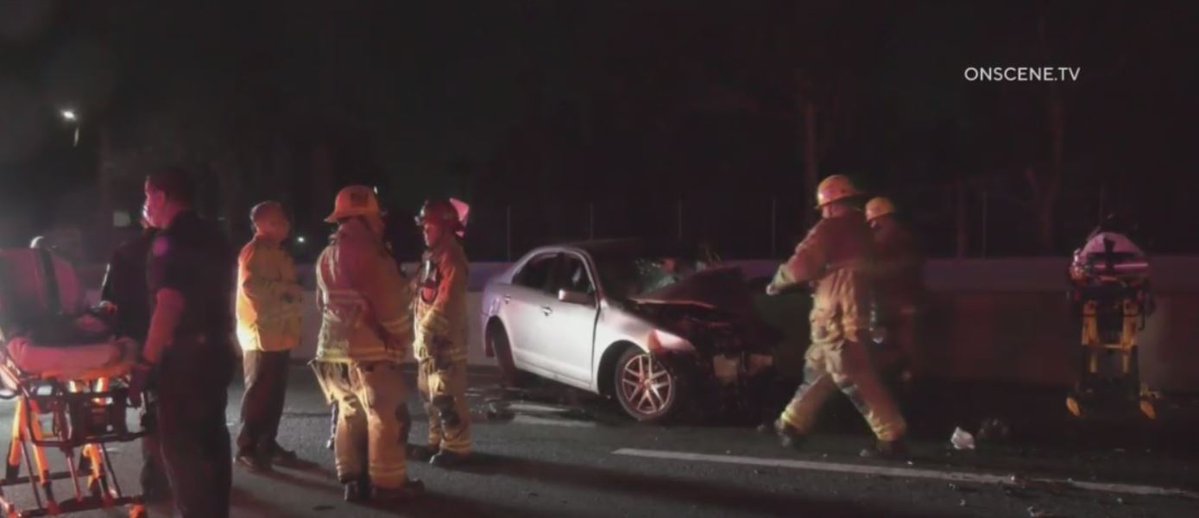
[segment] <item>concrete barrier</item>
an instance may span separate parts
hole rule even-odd
[[[1080,329],[1065,295],[1067,260],[1051,259],[977,260],[931,260],[925,274],[931,297],[926,323],[926,339],[919,353],[943,376],[966,380],[1007,381],[1048,385],[1070,385],[1079,370]],[[1199,274],[1199,258],[1165,258],[1153,259],[1153,281],[1157,295],[1157,312],[1149,318],[1140,337],[1142,378],[1153,387],[1169,391],[1199,392],[1199,327],[1193,323],[1199,312]],[[481,290],[486,281],[509,265],[501,263],[476,263],[472,265],[468,299],[469,325],[469,362],[473,365],[495,365],[483,352],[480,324]],[[319,319],[315,305],[308,299],[304,319],[304,338],[294,357],[305,361],[314,355]],[[778,263],[774,261],[734,261],[750,278],[772,275]],[[775,308],[775,312],[799,312],[793,322],[807,321],[798,304],[795,309]],[[310,267],[300,268],[305,286],[314,288]],[[804,348],[803,338],[793,336],[789,347]],[[406,271],[414,271],[414,265],[407,265]]]

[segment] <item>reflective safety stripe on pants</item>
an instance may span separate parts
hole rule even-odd
[[[815,417],[830,395],[839,390],[847,396],[866,420],[879,440],[890,441],[900,439],[906,431],[906,424],[894,400],[881,382],[871,363],[869,355],[862,343],[845,341],[834,343],[815,343],[810,346],[805,358],[804,381],[780,418],[783,423],[802,433],[809,433],[814,425]]]
[[[434,368],[434,361],[430,358],[420,360],[418,385],[427,411],[429,426],[428,445],[433,448],[456,453],[469,453],[471,449],[470,415],[466,399],[467,380],[466,375],[466,363],[462,361],[451,362],[449,368],[440,371]]]
[[[356,480],[363,474],[369,474],[373,485],[384,488],[399,488],[407,480],[405,447],[409,424],[401,416],[406,415],[405,392],[399,365],[389,361],[364,365],[326,364],[321,368],[323,383],[338,406],[337,428],[334,443],[338,478],[343,483]]]

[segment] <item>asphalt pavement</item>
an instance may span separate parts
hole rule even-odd
[[[929,389],[943,396],[909,408],[909,418],[916,423],[911,462],[864,461],[856,455],[871,439],[850,405],[838,400],[824,413],[819,432],[799,451],[781,449],[773,436],[755,431],[752,420],[721,420],[664,426],[639,425],[623,417],[614,403],[546,382],[521,391],[502,391],[489,370],[472,371],[471,397],[477,455],[471,466],[452,471],[410,463],[410,474],[426,483],[430,493],[419,501],[391,507],[345,504],[333,472],[333,453],[323,448],[329,431],[329,413],[308,369],[297,365],[293,371],[279,442],[313,464],[308,468],[258,476],[235,467],[233,517],[434,516],[904,516],[1199,516],[1199,488],[1188,409],[1179,405],[1160,422],[1147,425],[1134,418],[1101,422],[1077,422],[1055,416],[1054,395],[1018,394],[999,388],[941,386]],[[137,491],[138,446],[130,443],[114,445],[110,453],[125,489]],[[976,450],[954,450],[948,443],[955,424],[975,435]],[[422,441],[425,415],[412,390],[413,442]],[[231,387],[228,417],[231,432],[236,434],[241,386]],[[5,494],[28,506],[29,486],[5,486]],[[10,426],[13,403],[0,401],[0,426]],[[169,506],[150,506],[150,516],[170,516]],[[59,496],[72,494],[69,481],[56,483]],[[84,513],[76,516],[121,516],[117,510]],[[1002,394],[1016,401],[999,406],[993,394]]]

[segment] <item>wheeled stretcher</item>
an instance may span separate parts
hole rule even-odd
[[[1067,401],[1067,408],[1076,418],[1103,407],[1120,407],[1133,402],[1148,419],[1157,418],[1154,402],[1159,396],[1140,381],[1138,335],[1144,328],[1147,317],[1152,314],[1154,307],[1149,281],[1149,265],[1145,253],[1125,236],[1118,233],[1096,231],[1076,253],[1070,271],[1072,300],[1081,323],[1081,374]]]
[[[136,441],[144,431],[130,426],[127,382],[138,351],[138,344],[129,339],[113,336],[104,318],[87,313],[74,269],[45,250],[0,250],[0,398],[13,401],[12,434],[6,456],[4,477],[0,482],[0,510],[5,518],[45,516],[127,506],[131,517],[143,517],[146,513],[141,496],[125,494],[109,458],[108,443]],[[6,491],[28,485],[36,506],[21,509]],[[58,450],[65,459],[65,469],[52,467],[48,452]],[[55,481],[71,480],[72,489],[67,495],[57,494]]]

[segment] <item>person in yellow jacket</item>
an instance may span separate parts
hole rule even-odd
[[[300,342],[302,288],[297,279],[293,260],[281,245],[290,233],[290,223],[282,206],[278,202],[268,201],[256,205],[250,213],[256,236],[241,250],[238,262],[238,281],[236,305],[237,337],[243,352],[245,387],[242,404],[242,428],[237,440],[237,463],[254,471],[270,471],[274,462],[281,465],[296,465],[296,453],[280,448],[276,439],[285,401],[290,353]]]
[[[906,431],[906,423],[875,370],[865,342],[871,301],[868,272],[873,246],[871,235],[861,210],[851,203],[861,194],[844,175],[832,175],[818,185],[817,202],[822,218],[797,247],[792,257],[780,268],[766,291],[771,296],[795,285],[812,283],[813,305],[810,316],[812,342],[805,355],[804,381],[774,426],[785,446],[797,447],[811,430],[819,409],[835,391],[839,390],[849,398],[871,427],[878,440],[875,446],[862,452],[863,456],[891,457],[906,454],[902,440]]]
[[[468,459],[471,451],[470,417],[466,399],[467,318],[466,301],[468,263],[458,237],[464,229],[456,209],[448,200],[433,200],[425,203],[418,220],[427,247],[421,270],[415,280],[418,294],[415,304],[416,339],[415,344],[419,368],[418,386],[424,400],[428,416],[429,430],[427,448],[414,448],[417,456],[429,458],[432,464],[447,467],[459,464]]]
[[[401,376],[401,361],[411,353],[413,331],[410,289],[384,245],[384,221],[375,193],[365,186],[350,186],[338,192],[333,213],[326,220],[339,225],[317,262],[317,301],[322,317],[317,354],[313,365],[326,396],[337,404],[338,420],[334,447],[338,479],[344,484],[346,501],[377,500],[408,500],[424,492],[424,484],[407,476],[405,452],[409,425],[404,382]]]

